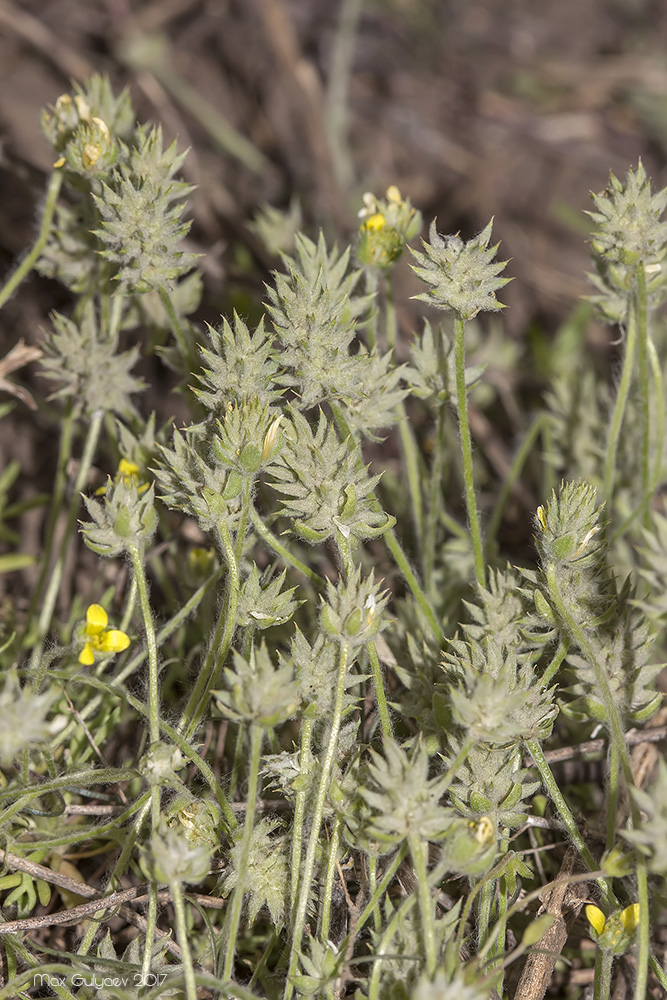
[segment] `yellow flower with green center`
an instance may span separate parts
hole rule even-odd
[[[97,604],[93,604],[88,607],[86,614],[86,625],[82,632],[84,644],[78,658],[80,663],[85,666],[91,666],[95,661],[96,656],[120,653],[129,647],[130,643],[129,635],[120,630],[108,628],[108,616],[104,608]]]
[[[385,199],[380,199],[370,192],[363,194],[363,207],[358,214],[361,221],[358,232],[356,251],[357,259],[362,266],[373,269],[385,270],[391,268],[401,255],[405,242],[413,238],[421,229],[421,216],[411,205],[408,199],[403,199],[399,190],[394,184],[387,188]]]
[[[610,951],[615,955],[621,955],[629,948],[635,931],[640,921],[640,905],[634,902],[621,911],[616,911],[606,918],[601,908],[589,903],[585,908],[586,917],[591,927],[591,935],[601,949]]]
[[[363,226],[367,229],[377,231],[385,227],[386,225],[386,220],[384,215],[380,212],[376,212],[364,221]]]
[[[114,483],[123,482],[130,486],[133,482],[137,482],[137,492],[139,496],[149,489],[149,483],[138,483],[141,470],[138,464],[123,457],[120,459],[117,471],[114,477]],[[107,487],[103,486],[96,490],[95,496],[106,495]]]

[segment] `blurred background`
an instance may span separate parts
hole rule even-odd
[[[509,332],[520,337],[535,323],[548,330],[562,321],[585,290],[588,193],[605,187],[609,170],[621,175],[641,157],[656,186],[664,183],[667,136],[667,5],[661,0],[561,0],[554,4],[521,0],[49,0],[0,1],[0,269],[5,270],[30,241],[51,153],[39,130],[39,110],[92,72],[108,73],[116,89],[129,85],[139,119],[161,122],[168,137],[191,149],[185,173],[198,187],[190,208],[195,220],[191,238],[205,256],[207,305],[212,315],[252,298],[274,264],[247,224],[264,202],[286,209],[297,197],[307,232],[322,227],[345,243],[353,236],[362,193],[395,184],[443,232],[459,230],[467,238],[496,216],[494,229],[515,280],[504,295]],[[34,280],[15,301],[16,319],[32,321],[61,293]],[[409,327],[405,304],[400,319]]]

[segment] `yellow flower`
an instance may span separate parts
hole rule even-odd
[[[606,923],[606,919],[603,912],[595,905],[590,904],[585,907],[585,914],[591,926],[598,936],[603,932]]]
[[[82,635],[84,645],[78,659],[82,665],[89,666],[94,663],[96,655],[113,654],[121,652],[128,648],[130,644],[130,640],[127,634],[120,630],[108,628],[108,616],[104,608],[97,604],[93,604],[88,607],[86,615],[86,625]]]
[[[620,915],[621,922],[628,933],[632,933],[638,925],[640,920],[640,908],[639,903],[634,903],[625,908]]]
[[[376,212],[365,220],[363,224],[366,229],[376,231],[385,227],[386,223],[385,216],[380,212]]]
[[[129,485],[138,480],[140,475],[140,468],[137,463],[121,457],[114,480],[115,483],[122,482]],[[150,488],[148,483],[137,483],[137,493],[140,495]],[[106,495],[106,485],[96,490],[95,496]]]
[[[621,911],[615,911],[606,919],[603,913],[597,906],[589,904],[585,908],[585,913],[592,930],[592,936],[602,950],[610,951],[615,955],[623,955],[631,945],[633,936],[640,920],[640,905],[634,902]]]

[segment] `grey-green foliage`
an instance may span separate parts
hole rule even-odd
[[[289,882],[288,839],[276,819],[262,818],[253,827],[244,885],[247,896],[248,921],[252,923],[262,907],[266,906],[277,931],[281,927],[287,904],[287,893]],[[242,851],[242,827],[238,827],[234,837],[234,841],[228,853],[229,865],[220,885],[225,894],[230,893],[237,883]]]
[[[60,154],[56,166],[64,175],[63,193],[56,209],[57,226],[53,227],[39,265],[41,272],[59,279],[79,294],[96,285],[107,286],[109,279],[119,281],[125,291],[142,294],[151,289],[166,290],[191,269],[197,257],[182,250],[181,243],[190,226],[182,220],[185,200],[193,188],[174,178],[187,154],[178,152],[175,143],[164,150],[161,129],[136,124],[127,91],[115,99],[107,79],[96,76],[84,87],[75,86],[75,96],[64,94],[43,117],[43,129],[56,154]]]
[[[590,368],[584,365],[578,365],[561,373],[553,380],[546,398],[550,424],[549,446],[544,457],[558,475],[566,479],[576,474],[591,483],[601,482],[603,477],[608,405],[608,392]]]
[[[178,154],[175,141],[167,150],[163,150],[161,129],[149,131],[138,128],[134,148],[124,150],[123,160],[111,175],[108,182],[102,180],[101,193],[93,196],[102,223],[95,231],[101,245],[100,256],[114,265],[114,277],[126,289],[140,293],[153,289],[169,288],[175,280],[190,271],[197,257],[182,250],[181,244],[190,227],[190,222],[183,222],[184,199],[193,190],[190,186],[174,179],[173,175],[180,167],[186,154]]]
[[[505,649],[490,636],[479,642],[475,640],[451,640],[443,664],[446,673],[445,696],[450,702],[453,721],[471,738],[490,746],[515,745],[535,738],[543,739],[550,734],[556,712],[553,702],[555,689],[543,689],[533,664],[525,658],[518,659],[514,649]]]
[[[263,318],[253,333],[235,312],[232,325],[224,317],[218,327],[207,326],[209,346],[201,348],[203,371],[196,376],[202,387],[194,387],[195,395],[211,416],[222,417],[229,402],[238,403],[247,400],[258,400],[262,406],[276,403],[283,391],[275,380],[279,369],[276,352],[272,345],[272,339],[265,328]]]
[[[91,521],[81,522],[81,531],[87,546],[96,553],[108,558],[112,558],[135,549],[145,551],[157,528],[158,516],[155,506],[154,483],[146,491],[137,482],[136,477],[120,477],[114,481],[108,478],[105,496],[102,500],[83,497]]]
[[[490,820],[496,835],[503,827],[514,829],[525,823],[531,797],[541,784],[522,765],[522,751],[517,748],[497,748],[481,741],[471,748],[464,763],[458,770],[449,792],[453,804],[464,816],[478,821],[485,817]],[[459,747],[458,742],[452,739],[448,759],[453,760]]]
[[[405,370],[405,377],[416,396],[432,405],[437,405],[449,400],[455,405],[457,400],[456,385],[455,360],[452,339],[441,325],[434,330],[430,322],[426,319],[422,335],[414,340],[411,346],[412,364]],[[479,382],[484,372],[485,365],[467,365],[465,372],[466,391],[470,391]]]
[[[264,640],[247,659],[235,651],[233,655],[233,666],[224,669],[225,688],[214,692],[219,709],[224,716],[238,722],[244,722],[259,725],[267,728],[274,727],[295,716],[299,706],[299,684],[294,675],[294,665],[292,661],[279,655],[279,664],[275,667]]]
[[[657,711],[663,696],[654,690],[653,682],[664,665],[650,662],[655,636],[642,609],[635,604],[635,590],[628,579],[615,600],[613,615],[607,623],[601,624],[592,637],[592,644],[598,661],[602,666],[615,702],[627,726],[648,719]],[[563,707],[568,714],[576,718],[589,717],[602,722],[606,717],[604,702],[593,669],[584,656],[569,653],[568,663],[576,678],[568,693],[575,698]]]
[[[607,548],[600,520],[602,511],[594,487],[582,482],[562,484],[558,493],[554,493],[546,508],[539,508],[536,541],[543,569],[541,574],[525,571],[526,578],[537,585],[534,595],[536,610],[564,636],[568,635],[568,624],[559,619],[558,599],[551,588],[557,587],[564,607],[586,634],[587,648],[578,650],[576,640],[568,656],[568,663],[577,678],[570,691],[576,698],[567,710],[577,718],[606,719],[605,694],[601,690],[592,656],[602,670],[625,724],[647,719],[658,709],[660,698],[651,686],[661,667],[648,663],[653,639],[646,617],[636,600],[630,580],[618,592],[614,575],[607,563]]]
[[[416,745],[409,753],[392,740],[384,740],[383,755],[371,749],[368,770],[369,781],[360,789],[360,795],[372,811],[368,821],[368,835],[385,845],[392,846],[413,837],[422,840],[436,841],[445,836],[452,822],[452,810],[440,803],[446,787],[444,775],[429,777],[429,757],[424,745]]]
[[[299,233],[296,240],[296,257],[283,256],[286,274],[276,273],[273,286],[267,286],[268,307],[280,349],[280,371],[276,381],[294,391],[299,409],[306,410],[323,403],[340,406],[349,425],[363,434],[374,436],[376,431],[395,422],[395,406],[407,393],[398,386],[402,370],[391,368],[391,356],[370,352],[356,340],[358,318],[370,308],[372,298],[355,294],[362,271],[349,271],[349,248],[340,255],[335,247],[329,250],[321,233],[317,244]]]
[[[292,408],[289,423],[285,430],[285,443],[279,462],[272,469],[273,488],[282,495],[281,513],[290,518],[294,532],[309,542],[321,542],[339,533],[342,538],[366,539],[379,536],[394,524],[394,519],[378,509],[373,493],[380,477],[368,475],[367,468],[360,464],[358,450],[352,441],[340,441],[333,425],[321,413],[315,430],[301,413]]]
[[[648,617],[663,628],[667,622],[667,517],[657,512],[653,512],[651,529],[643,532],[643,545],[640,550],[641,563],[639,573],[648,586],[648,591],[641,601],[641,605]]]
[[[657,874],[664,876],[667,872],[667,764],[663,756],[658,761],[658,773],[651,785],[645,790],[635,788],[631,789],[631,794],[643,815],[640,824],[633,829],[624,831],[623,836],[646,858],[649,869]]]
[[[339,656],[339,644],[321,632],[310,642],[299,628],[295,628],[291,643],[290,652],[300,685],[301,699],[304,709],[312,717],[327,723],[331,716],[334,703]],[[349,691],[359,684],[359,676],[348,672],[346,680],[346,693],[344,698],[343,715],[357,702],[357,696]]]
[[[91,301],[78,322],[55,312],[52,315],[53,329],[46,337],[44,343],[45,355],[41,362],[44,376],[58,384],[50,399],[67,399],[71,404],[75,413],[87,417],[102,409],[125,417],[137,415],[131,396],[145,388],[145,382],[130,373],[138,360],[140,352],[137,345],[119,353],[117,337],[109,335],[102,327],[94,305]]]
[[[283,624],[291,618],[301,602],[293,599],[297,587],[282,590],[286,577],[286,569],[273,579],[268,579],[268,574],[260,575],[257,565],[253,562],[251,571],[244,581],[239,592],[237,611],[237,624],[242,627],[249,627],[253,629],[265,629],[277,624]]]
[[[650,183],[640,159],[637,170],[629,170],[624,183],[611,172],[608,188],[602,195],[593,195],[595,210],[588,213],[596,226],[592,244],[596,273],[588,276],[599,293],[591,298],[608,322],[621,323],[626,319],[637,265],[641,264],[645,270],[649,303],[653,309],[664,300],[667,289],[663,264],[667,255],[667,224],[660,219],[667,203],[667,187],[653,196]]]
[[[388,594],[380,590],[380,585],[375,582],[373,572],[366,578],[362,580],[361,569],[357,568],[346,581],[340,580],[335,586],[331,581],[327,582],[326,600],[322,602],[320,620],[325,633],[348,646],[351,650],[362,647],[372,640],[387,623],[384,619],[383,612],[388,600]]]
[[[492,229],[492,220],[478,236],[466,242],[457,235],[441,236],[438,232],[435,219],[429,228],[429,242],[421,241],[425,252],[411,251],[419,266],[412,265],[413,270],[429,286],[429,290],[415,297],[450,311],[467,320],[472,319],[481,311],[499,311],[505,306],[497,301],[495,293],[512,279],[499,276],[509,262],[494,261],[499,244],[489,247]]]
[[[280,452],[278,433],[272,441],[271,447],[267,447],[267,437],[276,421],[276,412],[256,399],[244,400],[237,404],[230,402],[220,418],[188,427],[184,433],[174,430],[171,448],[161,447],[161,459],[154,473],[163,490],[163,498],[169,506],[180,509],[196,518],[204,531],[214,530],[223,523],[232,528],[237,524],[241,509],[242,495],[250,490],[261,471],[274,468]]]
[[[465,601],[464,603],[472,622],[464,626],[465,634],[478,641],[486,638],[508,651],[513,650],[517,655],[525,649],[526,640],[523,628],[527,609],[525,599],[520,588],[519,576],[509,565],[505,570],[493,569],[489,572],[488,588],[478,587],[475,602]]]

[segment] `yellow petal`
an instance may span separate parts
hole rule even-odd
[[[640,920],[640,907],[638,902],[630,905],[623,910],[620,916],[621,921],[625,929],[630,933],[632,933],[638,925]]]
[[[386,223],[386,220],[383,214],[378,212],[367,218],[364,224],[365,228],[371,230],[376,231],[385,227]]]
[[[139,476],[140,468],[137,464],[121,457],[118,467],[118,474],[122,477],[128,477]]]
[[[87,642],[84,646],[78,658],[79,661],[82,665],[89,666],[93,665],[94,661],[94,654],[91,645]]]
[[[108,622],[108,616],[103,607],[97,604],[93,604],[88,607],[86,615],[86,635],[96,635],[103,631],[107,626]]]
[[[130,644],[129,636],[122,631],[113,629],[107,631],[98,638],[98,648],[105,653],[116,653],[121,652],[128,648]]]
[[[386,195],[388,202],[393,202],[397,204],[401,203],[402,199],[400,191],[397,186],[391,185],[387,188]]]
[[[585,907],[585,913],[589,923],[598,936],[603,932],[606,923],[606,919],[602,911],[595,905],[590,904]]]

